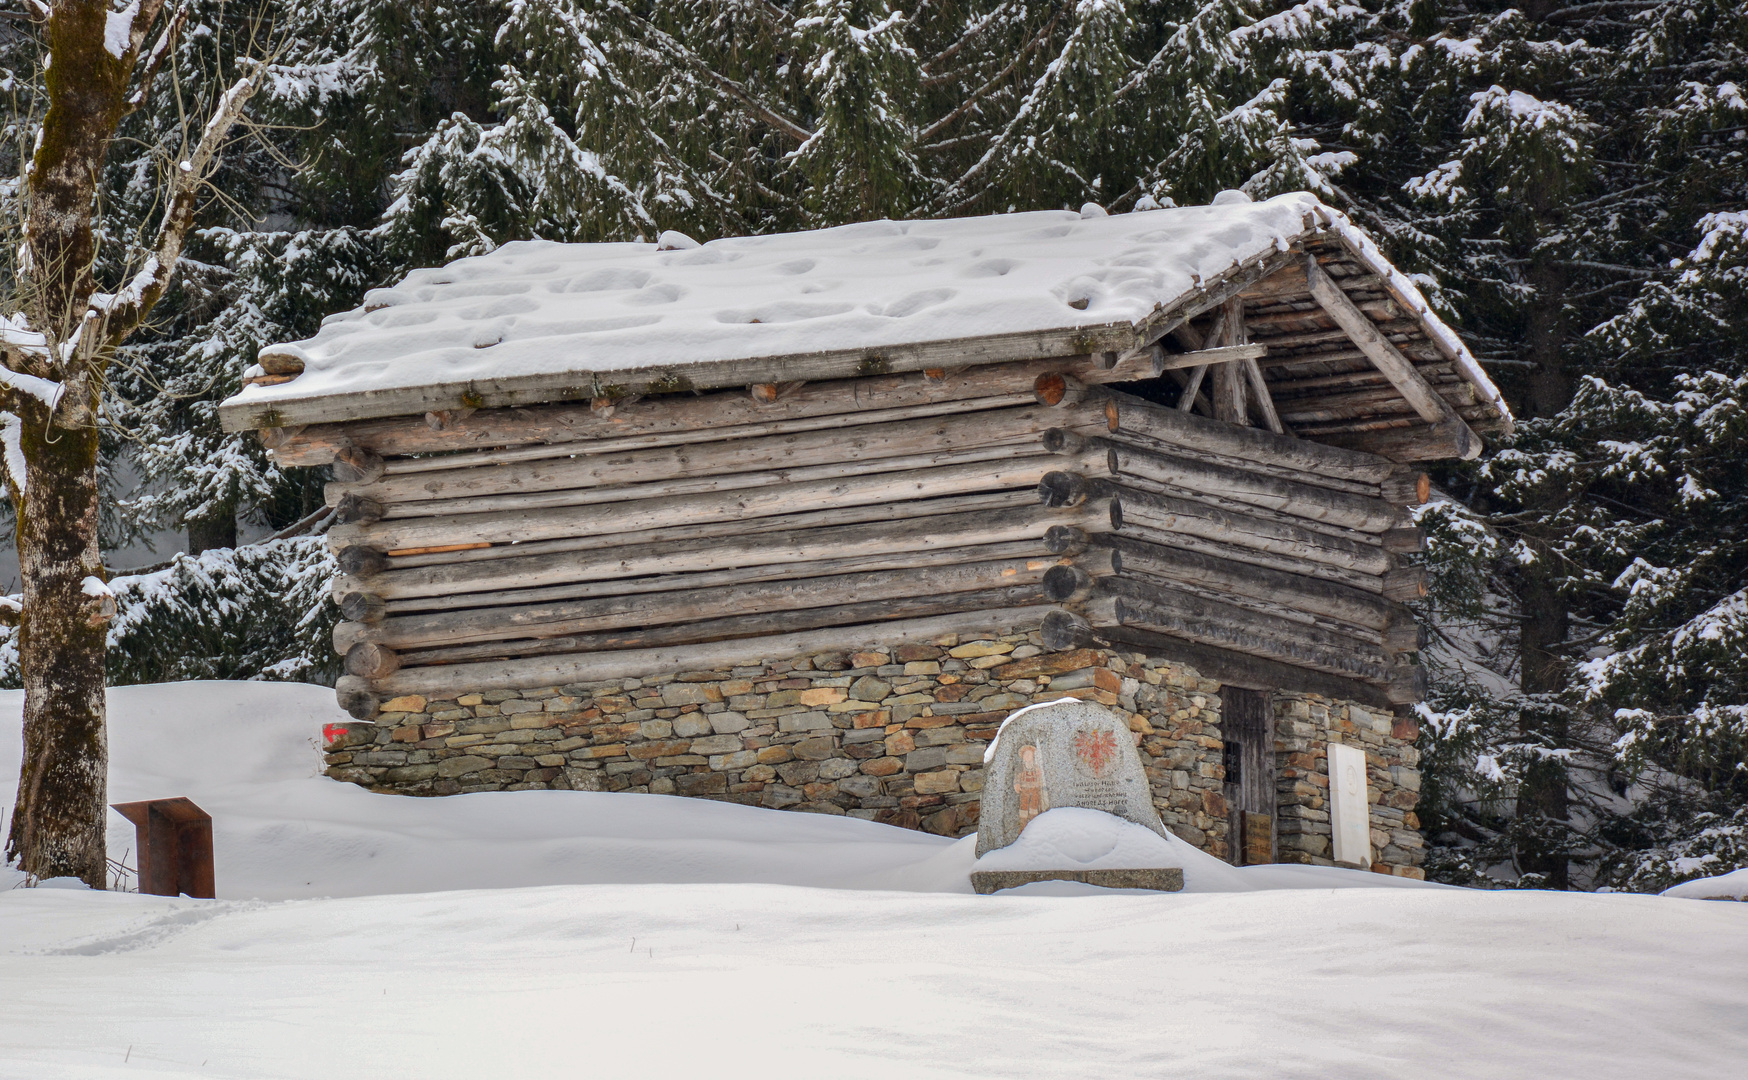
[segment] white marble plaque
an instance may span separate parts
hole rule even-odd
[[[1047,810],[1060,807],[1078,807],[1099,810],[1143,826],[1163,837],[1167,834],[1155,808],[1132,733],[1126,723],[1097,703],[1067,698],[1017,711],[1006,721],[987,756],[976,855],[1012,844],[1030,820]]]
[[[1361,748],[1331,742],[1327,749],[1329,775],[1330,809],[1333,837],[1333,860],[1337,863],[1369,869],[1372,863],[1369,817],[1369,799],[1366,756]]]

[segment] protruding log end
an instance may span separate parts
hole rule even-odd
[[[1427,548],[1427,541],[1424,532],[1416,527],[1405,527],[1386,530],[1380,534],[1381,545],[1385,551],[1408,554],[1424,552]]]
[[[353,592],[345,595],[338,602],[339,609],[346,620],[359,623],[379,623],[386,615],[386,602],[382,597],[362,592]]]
[[[1042,435],[1042,445],[1050,453],[1067,455],[1080,453],[1086,448],[1088,440],[1077,432],[1060,428],[1051,428]]]
[[[381,478],[385,470],[385,463],[381,456],[366,448],[348,442],[336,450],[334,465],[334,477],[339,482],[356,484],[371,483]]]
[[[1392,669],[1389,683],[1384,688],[1387,700],[1394,705],[1410,704],[1425,699],[1429,689],[1429,677],[1426,669],[1420,665],[1400,664]]]
[[[1106,400],[1104,409],[1108,431],[1117,432],[1120,427],[1120,418],[1118,404],[1114,397]]]
[[[365,679],[353,676],[343,676],[336,682],[336,695],[339,706],[355,719],[368,721],[373,720],[377,714],[383,699],[378,695],[371,691]]]
[[[1045,474],[1039,483],[1039,499],[1044,506],[1054,508],[1072,508],[1082,505],[1090,495],[1090,486],[1085,478],[1077,474],[1063,471],[1053,471]]]
[[[1057,565],[1046,571],[1043,578],[1044,591],[1049,600],[1056,603],[1067,603],[1085,599],[1091,595],[1096,586],[1096,579],[1083,568],[1069,565]]]
[[[380,501],[353,493],[348,493],[341,498],[335,507],[334,516],[336,522],[340,524],[372,524],[382,520],[385,514],[385,507]]]
[[[1422,505],[1430,500],[1431,490],[1430,476],[1415,467],[1398,467],[1381,483],[1381,495],[1387,502],[1397,506]]]
[[[1069,375],[1058,373],[1048,373],[1037,377],[1034,386],[1034,397],[1040,404],[1050,407],[1068,407],[1079,403],[1085,397],[1086,387],[1080,382]]]
[[[1399,602],[1407,602],[1424,598],[1428,594],[1427,577],[1424,568],[1417,566],[1405,566],[1388,571],[1383,577],[1382,594],[1388,599]]]
[[[1052,554],[1068,556],[1078,555],[1088,549],[1089,537],[1085,531],[1075,526],[1053,525],[1047,529],[1043,541],[1046,550]]]
[[[306,428],[303,424],[289,427],[279,427],[258,429],[256,434],[264,449],[270,452],[277,451],[288,444]]]
[[[367,576],[380,573],[388,569],[388,558],[384,553],[376,549],[359,545],[345,547],[339,552],[336,560],[343,573],[355,576]]]
[[[1065,610],[1058,609],[1047,613],[1042,620],[1041,635],[1044,647],[1052,651],[1061,651],[1096,644],[1096,636],[1090,623],[1083,617]]]
[[[1416,620],[1403,618],[1388,624],[1382,633],[1381,643],[1385,651],[1392,656],[1422,651],[1430,641],[1428,631]]]
[[[385,646],[369,642],[358,642],[346,652],[345,667],[348,674],[367,680],[381,679],[400,669],[399,655]]]

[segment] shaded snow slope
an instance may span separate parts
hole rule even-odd
[[[329,689],[281,684],[191,683],[112,690],[112,799],[187,794],[215,814],[220,893],[237,899],[202,901],[67,889],[0,890],[0,1078],[204,1077],[327,1080],[549,1075],[887,1078],[1079,1077],[1610,1078],[1737,1076],[1748,1052],[1748,906],[1640,896],[1461,891],[1351,871],[1284,867],[1233,869],[1177,842],[1192,888],[1180,894],[1121,893],[1056,882],[982,898],[965,894],[972,845],[861,822],[666,797],[557,792],[492,793],[423,800],[371,794],[315,775],[314,731],[339,717]],[[15,786],[19,694],[0,695],[0,792]],[[1038,834],[1070,858],[1097,858],[1110,833],[1091,826]],[[133,839],[120,818],[111,840],[118,855]]]
[[[674,796],[550,791],[498,792],[424,799],[376,794],[320,776],[317,740],[322,724],[347,721],[328,687],[263,682],[190,682],[110,689],[111,803],[186,794],[214,817],[216,875],[219,897],[274,899],[564,884],[637,883],[763,883],[968,893],[975,838],[957,841],[860,820],[771,810]],[[1428,886],[1377,875],[1310,867],[1232,868],[1179,841],[1185,865],[1201,866],[1192,887],[1216,889]],[[10,800],[16,788],[22,691],[0,691],[0,799]],[[109,836],[110,855],[132,865],[133,827],[113,814]],[[0,868],[0,889],[17,881],[16,871]]]

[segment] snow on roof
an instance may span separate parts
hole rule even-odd
[[[908,345],[997,335],[1137,324],[1237,265],[1261,257],[1316,229],[1352,227],[1310,193],[1291,193],[1260,202],[1229,196],[1209,205],[1106,216],[1095,207],[940,220],[874,221],[808,232],[727,238],[700,245],[668,233],[660,244],[519,242],[439,268],[416,270],[395,287],[371,290],[360,308],[327,317],[314,338],[261,351],[303,361],[304,373],[287,383],[248,386],[225,405],[252,409],[325,397],[381,394],[421,387],[617,371]],[[1437,342],[1459,350],[1459,364],[1490,401],[1498,396],[1453,334],[1440,325],[1410,283],[1396,275]]]

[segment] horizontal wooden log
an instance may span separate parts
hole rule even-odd
[[[1383,577],[1330,564],[1191,534],[1186,532],[1163,529],[1142,519],[1131,517],[1122,521],[1115,535],[1237,562],[1325,580],[1370,593],[1384,594],[1385,585],[1393,571]]]
[[[1398,699],[1404,704],[1424,696],[1424,689],[1415,693],[1413,676],[1396,671],[1389,686],[1379,687],[1364,682],[1191,641],[1135,627],[1111,626],[1094,629],[1087,623],[1085,631],[1075,637],[1084,646],[1114,644],[1191,667],[1202,676],[1230,686],[1267,692],[1279,691],[1315,694],[1336,700],[1350,701],[1375,708],[1389,709]]]
[[[416,694],[431,696],[476,690],[519,689],[599,682],[650,675],[714,671],[828,652],[847,652],[931,639],[943,635],[1007,634],[1035,629],[1052,608],[1046,604],[1026,607],[963,612],[942,616],[840,627],[688,646],[574,654],[518,660],[404,668],[376,684],[355,678],[341,678],[336,688],[343,701],[356,706],[361,699]]]
[[[928,596],[900,596],[828,607],[765,612],[656,626],[631,626],[611,631],[537,638],[514,639],[412,650],[400,657],[405,667],[480,661],[689,644],[793,632],[839,626],[1038,603],[1044,598],[1041,584]]]
[[[1377,645],[1368,649],[1359,641],[1345,641],[1311,627],[1184,593],[1161,589],[1145,597],[1110,595],[1085,606],[1088,620],[1094,625],[1125,625],[1151,630],[1203,644],[1383,686],[1390,682],[1392,665]]]
[[[599,487],[899,458],[977,448],[1012,446],[1034,439],[1049,429],[1091,430],[1102,425],[1103,415],[1095,408],[1064,412],[1036,407],[1020,407],[834,429],[501,464],[415,472],[391,472],[373,485],[329,484],[326,495],[330,504],[350,494],[384,503],[392,515],[405,516],[396,503]]]
[[[1123,488],[1113,488],[1119,526],[1132,520],[1169,533],[1179,533],[1357,571],[1362,574],[1380,576],[1394,566],[1394,558],[1378,547],[1258,517],[1244,516],[1193,501]]]
[[[1156,365],[1160,372],[1191,368],[1206,365],[1259,359],[1266,355],[1267,347],[1260,344],[1240,344],[1201,349],[1178,353],[1163,353]]]
[[[1003,363],[1034,357],[1062,358],[1105,351],[1123,352],[1141,343],[1138,329],[1126,322],[893,345],[828,350],[774,356],[583,372],[578,371],[465,380],[337,394],[288,395],[269,401],[241,401],[220,408],[220,421],[230,431],[298,424],[326,423],[358,417],[421,415],[428,411],[466,407],[497,408],[524,406],[556,401],[730,387],[769,382],[839,380],[864,375]]]
[[[389,504],[377,519],[395,522],[422,519],[463,520],[467,518],[574,507],[598,507],[649,500],[720,495],[740,501],[739,494],[756,489],[789,488],[805,484],[991,462],[992,467],[1038,452],[1035,444],[985,446],[749,472],[737,472],[598,487],[571,487],[490,495],[446,497]],[[347,494],[340,501],[358,498]]]
[[[1318,437],[1329,445],[1344,447],[1375,455],[1395,462],[1412,463],[1463,458],[1481,444],[1478,438],[1466,424],[1460,428],[1439,424],[1427,426],[1422,425],[1374,431],[1323,434]]]
[[[792,530],[735,537],[717,537],[507,558],[479,562],[420,566],[336,582],[336,592],[367,592],[390,601],[405,597],[432,596],[456,598],[453,606],[465,606],[467,593],[651,575],[790,563],[908,551],[927,551],[1040,539],[1052,524],[1074,525],[1092,533],[1111,530],[1111,503],[1106,499],[1066,513],[1036,506],[940,515],[933,517]]]
[[[339,526],[329,532],[329,544],[337,549],[359,544],[385,551],[457,543],[507,543],[630,532],[700,521],[741,520],[807,510],[874,504],[973,491],[988,491],[1032,485],[1065,459],[1041,453],[1033,457],[840,479],[830,479],[715,494],[654,498],[600,505],[435,518],[387,520],[370,526]]]
[[[390,617],[374,624],[343,622],[333,632],[336,651],[344,653],[360,642],[372,642],[399,650],[483,641],[555,636],[629,627],[644,627],[721,618],[753,612],[760,614],[848,604],[874,598],[937,596],[1038,583],[1062,559],[1041,552],[1032,557],[760,582],[738,582],[710,587]]]
[[[1392,462],[1373,456],[1262,430],[1228,424],[1159,405],[1113,390],[1106,399],[1107,430],[1116,435],[1136,435],[1174,446],[1220,456],[1232,463],[1282,467],[1318,477],[1375,485],[1390,474]]]
[[[635,578],[618,578],[464,594],[405,598],[389,601],[374,597],[384,616],[451,610],[460,607],[487,607],[657,593],[757,582],[777,582],[815,577],[1038,557],[1052,554],[1035,539],[975,546],[918,551],[898,551],[804,562],[788,562],[683,573],[665,573]],[[339,597],[343,615],[351,622],[381,621],[348,615],[347,601],[370,594],[351,592]]]
[[[707,521],[598,536],[564,537],[551,540],[507,544],[459,546],[442,554],[416,555],[398,551],[393,559],[386,559],[386,569],[495,560],[572,551],[596,551],[611,547],[625,547],[719,537],[737,537],[799,529],[879,522],[890,522],[955,513],[1035,506],[1035,493],[1023,489],[814,510],[756,518]]]
[[[285,465],[323,465],[332,461],[337,450],[348,443],[369,447],[385,458],[521,447],[538,454],[556,447],[612,440],[627,450],[626,439],[656,439],[643,447],[697,441],[701,432],[711,432],[710,438],[745,437],[849,425],[870,414],[880,422],[930,415],[1032,403],[1033,384],[1040,375],[1062,372],[1089,383],[1136,377],[1127,370],[1101,368],[1091,355],[972,366],[935,381],[918,372],[813,382],[769,404],[760,404],[741,392],[725,391],[698,396],[654,395],[601,416],[586,404],[533,404],[524,408],[481,408],[439,433],[413,415],[309,424],[292,436],[277,436],[276,460]],[[516,460],[496,453],[485,460]]]
[[[1108,471],[1117,477],[1134,476],[1194,492],[1204,493],[1265,508],[1283,514],[1373,534],[1404,525],[1406,519],[1402,509],[1383,500],[1258,473],[1253,471],[1150,450],[1106,440],[1094,440],[1092,447],[1105,450]]]
[[[1382,633],[1394,625],[1414,623],[1413,612],[1374,593],[1307,575],[1272,569],[1204,553],[1155,544],[1139,538],[1110,534],[1094,541],[1114,550],[1116,572],[1169,582],[1183,582],[1286,606]]]

